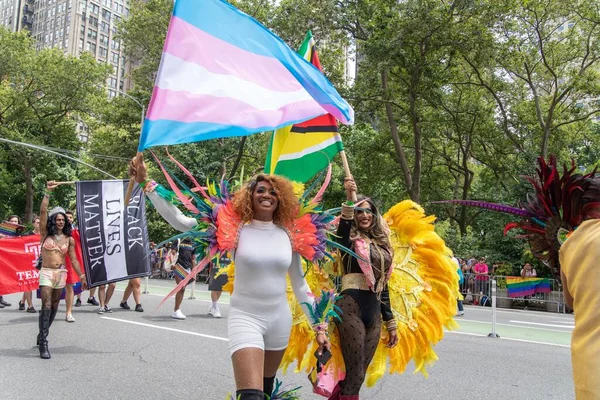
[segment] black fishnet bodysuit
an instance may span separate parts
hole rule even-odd
[[[345,380],[340,382],[342,395],[358,395],[365,378],[367,369],[374,355],[380,339],[381,321],[380,314],[385,322],[393,318],[389,301],[387,285],[381,295],[381,300],[375,292],[355,289],[347,289],[342,292],[342,297],[335,303],[341,310],[342,322],[336,322],[339,333],[342,352],[346,368],[346,375]],[[338,229],[338,241],[347,248],[352,248],[352,243],[349,237],[352,221],[341,219]],[[356,259],[346,255],[341,258],[345,273],[363,273]],[[374,265],[379,266],[379,252],[371,244],[371,257]],[[391,254],[389,250],[380,248],[385,254],[385,270],[389,269],[391,262]],[[381,268],[372,268],[377,281],[381,275]]]

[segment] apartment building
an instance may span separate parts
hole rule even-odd
[[[89,52],[100,62],[106,63],[112,66],[113,70],[106,83],[109,97],[113,97],[130,89],[131,83],[128,78],[129,65],[120,42],[116,37],[117,23],[129,13],[128,0],[36,0],[34,8],[33,21],[31,32],[36,41],[38,48],[53,47],[63,49],[66,54],[77,56],[84,52]]]
[[[31,29],[32,23],[34,0],[0,0],[0,26],[3,26],[14,32],[24,29]]]

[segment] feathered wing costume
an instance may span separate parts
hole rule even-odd
[[[425,215],[423,209],[413,201],[403,201],[390,209],[384,217],[390,229],[391,242],[394,252],[393,269],[387,282],[393,311],[398,325],[399,344],[393,349],[386,348],[387,332],[383,327],[380,343],[367,373],[367,385],[372,386],[386,372],[388,363],[390,373],[402,373],[410,361],[414,360],[417,371],[427,375],[425,367],[438,359],[432,346],[442,339],[444,327],[451,329],[456,326],[452,318],[455,313],[458,284],[455,267],[450,258],[451,252],[434,230],[434,217]],[[313,325],[319,322],[330,322],[343,317],[334,305],[337,295],[334,280],[341,275],[336,265],[335,250],[345,251],[354,257],[359,257],[348,249],[342,247],[332,238],[337,218],[333,217],[340,209],[324,211],[318,205],[331,178],[331,167],[325,175],[323,185],[311,200],[307,196],[315,187],[311,186],[300,195],[297,218],[290,226],[284,227],[289,234],[293,250],[301,255],[306,269],[306,279],[313,293],[317,294],[309,323],[298,302],[288,281],[288,299],[293,315],[293,323],[290,341],[282,362],[284,371],[296,361],[296,371],[304,370],[316,378],[315,336]],[[175,204],[185,206],[186,214],[195,218],[198,223],[194,230],[175,236],[192,238],[203,258],[185,279],[171,291],[161,304],[186,284],[211,261],[217,262],[221,256],[235,251],[242,223],[233,206],[227,182],[223,181],[203,187],[196,181],[190,172],[167,152],[170,159],[183,171],[193,184],[192,188],[188,187],[155,158],[166,178],[172,191],[154,183],[156,193]],[[332,356],[324,372],[336,381],[344,378],[345,369],[337,332],[333,323],[329,327]],[[228,283],[223,289],[232,293],[235,267],[233,263],[219,271],[228,275]]]
[[[559,172],[556,158],[552,155],[547,164],[543,157],[538,158],[538,167],[536,171],[536,177],[522,176],[533,186],[534,192],[527,195],[527,200],[516,207],[479,201],[448,200],[437,203],[451,203],[482,208],[513,215],[520,217],[520,221],[507,224],[504,230],[505,234],[512,229],[518,228],[524,233],[518,237],[527,239],[533,255],[549,266],[553,275],[560,279],[559,249],[561,245],[575,228],[581,223],[587,207],[598,206],[590,196],[600,196],[600,189],[592,190],[596,170],[588,174],[575,173],[577,168],[572,161],[570,168],[563,166],[562,177]]]
[[[433,224],[435,217],[425,215],[419,204],[406,200],[393,207],[383,216],[389,227],[392,246],[394,250],[393,270],[387,283],[392,307],[398,327],[399,344],[393,348],[387,348],[388,333],[382,323],[381,339],[373,359],[367,371],[366,386],[373,386],[389,369],[389,373],[403,373],[409,362],[413,359],[417,371],[427,376],[426,367],[438,359],[432,347],[444,336],[444,327],[451,329],[457,327],[452,317],[456,314],[456,297],[458,293],[458,279],[455,266],[451,259],[451,252],[440,237],[435,233]],[[329,387],[345,377],[345,368],[338,333],[334,324],[330,325],[330,340],[332,347],[332,358],[322,373],[317,377],[314,337],[311,329],[300,307],[294,300],[292,289],[288,286],[288,299],[291,305],[294,319],[290,341],[282,362],[282,369],[287,370],[291,364],[296,363],[295,372],[306,371],[315,385],[319,379],[329,380]],[[322,268],[308,267],[306,279],[314,293],[335,289],[332,279],[341,275],[334,262],[328,262]],[[315,386],[316,393],[327,395],[327,391]]]

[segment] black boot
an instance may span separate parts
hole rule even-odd
[[[47,337],[49,332],[50,320],[52,310],[44,309],[40,313],[40,339],[39,346],[40,358],[45,359],[50,359],[51,356],[48,350],[48,344]]]
[[[264,377],[263,379],[263,383],[264,399],[266,400],[270,400],[272,395],[275,380],[275,376],[271,377]]]
[[[242,389],[244,390],[240,390],[236,391],[236,400],[264,400],[264,392],[260,390],[254,389]]]
[[[58,309],[51,309],[49,327],[51,326],[55,318],[58,311]],[[41,335],[42,334],[38,333],[36,344],[36,346],[39,346],[41,337]],[[40,317],[41,319],[41,315],[40,313]],[[40,331],[41,333],[41,329],[40,327]]]

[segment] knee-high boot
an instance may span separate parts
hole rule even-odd
[[[52,310],[44,309],[40,311],[40,316],[39,325],[40,331],[39,335],[40,337],[39,350],[40,354],[40,358],[45,359],[50,359],[51,356],[48,350],[48,344],[47,337],[49,332],[50,320]]]
[[[236,393],[236,400],[264,400],[264,393],[262,390],[252,389],[245,389],[241,390],[237,390]]]
[[[339,399],[342,400],[359,400],[359,395],[340,395]]]
[[[50,318],[49,327],[51,326],[55,318],[58,311],[58,309],[51,309]],[[41,330],[40,328],[40,333],[38,333],[37,337],[36,346],[39,346],[41,337]],[[40,319],[41,317],[41,312],[40,314]]]

